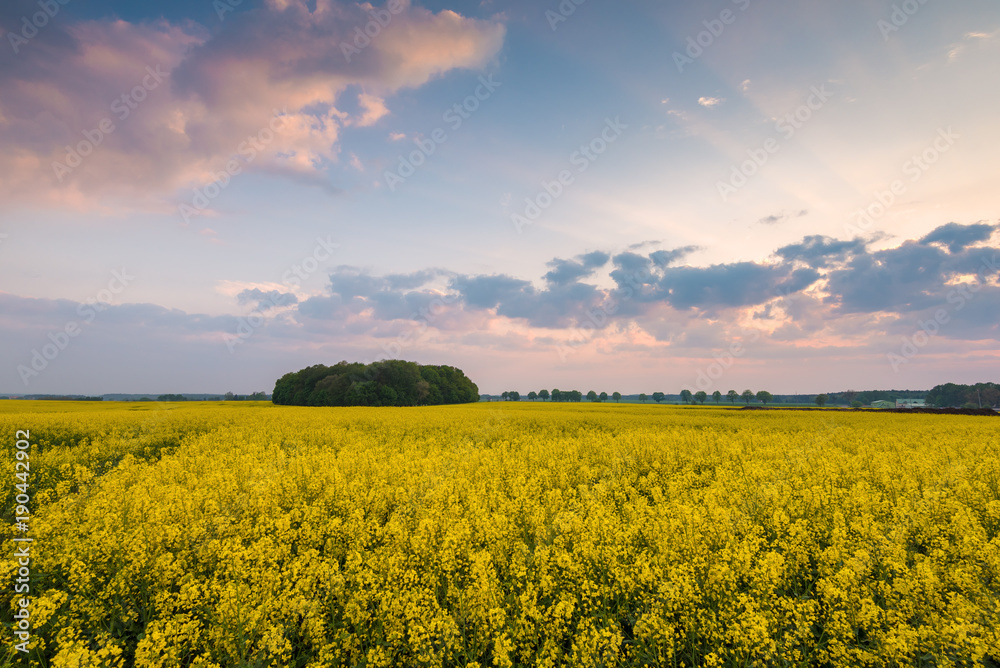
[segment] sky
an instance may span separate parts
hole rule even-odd
[[[0,392],[22,394],[270,391],[279,376],[313,364],[398,359],[460,367],[487,393],[558,388],[630,393],[762,389],[778,394],[870,389],[928,389],[938,383],[996,381],[1000,367],[1000,208],[996,71],[1000,71],[1000,6],[991,0],[944,2],[709,0],[690,3],[580,0],[350,3],[333,0],[190,0],[166,3],[113,0],[8,0],[0,15]]]

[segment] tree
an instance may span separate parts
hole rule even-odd
[[[726,397],[730,400],[731,404],[734,404],[739,397],[739,393],[734,390],[728,390]]]
[[[721,402],[722,394],[719,390],[715,390],[712,395],[713,398],[717,405]]]
[[[479,388],[457,368],[446,366],[422,366],[415,363],[398,360],[386,360],[369,364],[340,362],[332,367],[315,365],[294,373],[286,374],[276,382],[272,398],[274,405],[325,406],[409,406],[471,403],[479,400]]]
[[[684,389],[680,392],[680,396],[683,402],[688,404],[692,403],[693,396],[690,390]]]
[[[698,391],[694,396],[699,403],[703,405],[706,400],[708,396],[705,391]]]
[[[745,389],[741,396],[745,401],[748,406],[753,399],[755,395],[751,389]]]
[[[600,392],[602,393],[598,396],[601,402],[605,402],[607,401],[609,397],[607,392]]]
[[[507,391],[504,391],[501,396],[504,401],[510,400],[509,399],[509,395],[511,394]]]
[[[852,409],[853,408],[860,408],[864,405],[863,404],[860,400],[855,400],[851,402]]]
[[[642,392],[639,396],[640,402],[644,403],[646,402],[648,398],[646,394]]]
[[[508,397],[510,401],[512,401],[519,402],[521,399],[518,391],[511,391],[509,392],[508,393]]]
[[[548,400],[550,395],[549,394],[548,390],[544,389],[540,391],[539,390],[538,396],[544,401]]]
[[[615,391],[612,395],[612,397],[616,402],[617,403],[621,401],[622,396],[619,392]]]
[[[654,392],[652,396],[652,397],[656,403],[658,403],[662,402],[665,398],[665,394],[662,392]]]
[[[530,391],[528,395],[528,400],[533,401],[537,400],[538,396],[538,394],[534,391]]]
[[[224,400],[227,401],[231,401],[235,399],[235,395],[231,392],[227,392],[224,396]]]
[[[766,391],[761,390],[756,393],[756,397],[761,403],[765,405],[773,399],[773,395]]]
[[[818,407],[824,407],[827,402],[829,398],[827,394],[821,394],[816,396],[815,401]]]
[[[563,400],[562,393],[559,389],[553,389],[551,395],[551,400],[554,402],[559,402]]]
[[[854,390],[849,390],[843,393],[843,397],[844,401],[848,404],[852,404],[858,393]]]
[[[598,401],[598,397],[597,393],[593,390],[592,390],[587,393],[586,397],[587,397],[588,401],[594,402]]]
[[[985,387],[981,393],[981,399],[984,406],[995,407],[1000,403],[1000,388],[992,387]]]

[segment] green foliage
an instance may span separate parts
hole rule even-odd
[[[823,407],[827,403],[829,399],[828,395],[824,394],[820,394],[815,398],[815,402],[819,407]]]
[[[927,393],[926,398],[928,405],[938,407],[954,407],[972,404],[978,409],[981,401],[983,407],[995,407],[1000,405],[1000,384],[989,382],[972,385],[965,385],[950,383],[936,386]]]
[[[388,360],[367,365],[343,361],[332,367],[317,365],[285,375],[276,382],[272,400],[276,405],[322,406],[410,406],[470,403],[479,401],[479,388],[458,369],[450,366],[423,366],[410,361]]]

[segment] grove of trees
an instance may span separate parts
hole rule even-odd
[[[369,364],[341,362],[333,366],[316,365],[282,376],[276,383],[272,398],[273,404],[308,406],[413,406],[470,403],[479,401],[479,388],[459,369],[449,366],[433,366],[398,360],[387,360]]]
[[[1000,407],[1000,384],[986,382],[973,385],[963,385],[951,383],[936,386],[927,393],[926,401],[929,406],[940,407],[960,407],[965,406]]]

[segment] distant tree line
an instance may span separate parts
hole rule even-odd
[[[843,392],[836,392],[827,394],[827,402],[836,405],[853,405],[857,402],[861,405],[869,405],[876,401],[895,401],[899,399],[926,399],[928,391],[900,390],[876,390],[860,391],[848,390]]]
[[[828,405],[861,407],[877,401],[895,401],[899,399],[926,399],[928,405],[938,407],[989,407],[1000,408],[1000,384],[987,382],[973,385],[963,385],[951,383],[936,386],[931,390],[875,390],[859,391],[851,390],[813,395],[773,395],[766,390],[754,391],[747,389],[743,391],[730,390],[724,394],[718,390],[714,392],[683,390],[677,395],[667,395],[662,392],[644,393],[625,397],[619,392],[612,393],[591,391],[584,395],[578,391],[543,390],[530,392],[525,396],[516,391],[507,391],[498,397],[483,395],[482,400],[520,401],[525,398],[530,401],[580,402],[584,399],[595,402],[630,400],[645,403],[651,400],[657,403],[668,401],[679,401],[684,404],[703,405],[711,400],[716,406],[728,400],[731,405],[759,403],[765,405],[777,403],[784,404],[814,403],[821,408]]]
[[[543,389],[537,392],[531,390],[526,397],[528,401],[546,401],[550,400],[556,402],[581,402],[585,397],[588,401],[597,402],[605,402],[610,398],[618,402],[622,397],[621,393],[615,391],[611,396],[606,392],[598,393],[592,389],[585,395],[576,389],[567,391],[556,389],[550,390]],[[521,401],[521,394],[517,391],[505,391],[499,397],[504,401]],[[489,394],[483,397],[488,398]]]
[[[42,400],[71,401],[102,401],[104,400],[103,396],[83,396],[53,395],[36,396],[37,399]]]
[[[936,386],[929,391],[926,398],[928,405],[936,407],[1000,407],[1000,385],[989,382],[972,385],[965,385],[950,383]]]
[[[237,395],[231,392],[226,393],[223,398],[226,401],[264,401],[268,398],[265,392],[261,391],[262,392],[256,392],[249,395]]]
[[[280,405],[318,406],[414,406],[469,403],[479,401],[478,387],[459,369],[449,366],[433,366],[398,360],[387,360],[370,364],[341,362],[333,366],[316,365],[282,376],[276,383],[272,396],[273,403]]]

